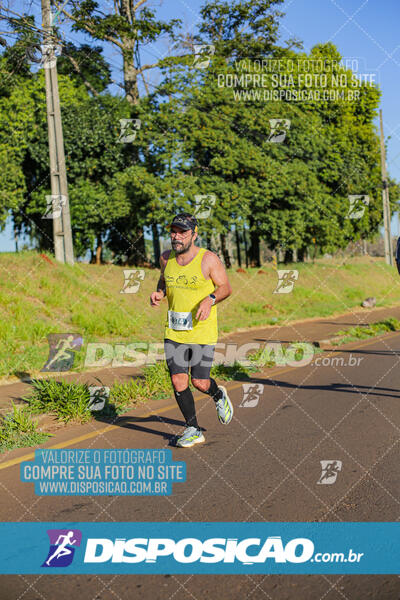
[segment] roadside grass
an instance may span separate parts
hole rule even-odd
[[[137,405],[150,400],[155,400],[168,397],[172,394],[172,386],[169,378],[169,374],[165,363],[158,363],[144,368],[143,375],[136,378],[127,383],[116,383],[111,387],[103,409],[98,411],[90,411],[90,386],[86,383],[72,383],[50,379],[33,379],[31,392],[23,398],[27,405],[27,410],[32,414],[39,414],[46,413],[54,416],[60,421],[67,423],[73,421],[83,423],[87,422],[95,418],[114,417]]]
[[[337,333],[335,337],[341,337],[341,339],[335,340],[332,341],[332,345],[336,346],[362,339],[365,339],[378,336],[390,331],[400,331],[400,321],[395,318],[389,318],[385,320],[376,322],[367,326],[362,326],[352,327],[346,330],[342,330]]]
[[[257,372],[258,368],[254,365],[246,366],[239,362],[235,361],[233,365],[226,365],[220,364],[214,365],[211,369],[211,377],[225,381],[240,380],[249,380],[251,373]]]
[[[117,383],[112,386],[104,407],[101,411],[90,412],[90,391],[87,383],[70,383],[48,379],[33,380],[31,393],[23,398],[27,404],[21,408],[12,404],[12,409],[0,422],[0,453],[16,448],[37,446],[47,440],[51,434],[40,431],[32,416],[45,413],[53,415],[60,421],[67,423],[72,421],[84,423],[97,418],[114,418],[133,407],[151,400],[171,397],[173,390],[165,361],[159,361],[143,369],[143,375],[134,379],[127,383]],[[267,346],[247,355],[251,365],[244,365],[239,362],[229,365],[217,364],[212,367],[211,376],[225,381],[240,380],[249,380],[252,373],[256,372],[262,367],[271,367],[281,364],[285,359],[286,349],[282,348],[282,353],[273,351]],[[393,317],[364,327],[354,327],[338,332],[343,338],[334,342],[336,345],[380,335],[387,331],[400,331],[400,321]],[[297,349],[292,353],[291,360],[302,360],[304,353],[301,342],[293,342],[291,346]],[[323,353],[322,349],[314,347],[313,353]]]
[[[58,420],[68,423],[70,421],[78,421],[82,423],[91,420],[91,413],[89,409],[90,399],[90,392],[87,384],[71,383],[61,381],[41,379],[43,380],[32,380],[32,390],[30,395],[24,397],[23,399],[27,404],[28,410],[33,414],[47,413],[56,416]]]
[[[170,378],[169,372],[165,361],[158,361],[153,365],[148,365],[143,369],[144,383],[144,387],[143,392],[151,395],[153,399],[159,399],[167,397],[173,393],[173,389]]]
[[[116,343],[158,342],[162,340],[167,305],[165,299],[158,310],[150,307],[148,299],[158,281],[158,270],[144,269],[145,275],[136,294],[121,293],[124,283],[123,267],[108,265],[101,266],[78,263],[74,265],[59,265],[50,254],[51,265],[33,250],[17,253],[0,253],[0,377],[18,377],[21,373],[33,376],[38,375],[48,357],[47,335],[51,333],[79,333],[84,341],[82,348],[75,356],[72,372],[82,372],[88,342],[105,342],[115,347]],[[295,263],[278,267],[298,270],[299,276],[291,293],[285,294],[274,293],[278,281],[277,274],[270,263],[263,265],[260,274],[258,268],[245,269],[245,273],[238,273],[234,267],[228,273],[233,291],[232,295],[218,307],[219,331],[224,334],[241,329],[281,324],[301,319],[334,315],[359,306],[362,300],[373,294],[377,299],[377,306],[393,305],[398,303],[400,283],[397,273],[380,258],[356,257],[344,259],[319,259],[312,263]]]
[[[33,420],[29,410],[25,407],[19,407],[13,404],[10,412],[6,414],[0,422],[0,452],[4,452],[12,449],[24,447],[36,446],[47,440],[50,436],[50,434],[38,430],[38,424]]]
[[[37,430],[37,424],[31,416],[42,414],[48,414],[65,423],[74,422],[85,423],[94,419],[112,419],[132,408],[147,401],[171,397],[173,390],[165,360],[145,367],[142,375],[126,383],[115,383],[110,389],[109,395],[105,400],[105,405],[101,411],[90,411],[91,402],[89,385],[85,383],[72,383],[50,379],[33,379],[31,392],[22,399],[27,403],[24,407],[13,406],[12,412],[8,413],[0,424],[0,452],[20,447],[36,446],[47,440],[50,434]],[[264,361],[263,349],[248,356],[251,365],[236,362],[232,365],[217,364],[212,367],[211,376],[220,380],[227,381],[237,380],[242,381],[250,380],[250,375],[259,370],[261,366],[274,366]]]
[[[126,383],[115,383],[110,389],[109,396],[105,400],[104,408],[100,411],[90,411],[90,391],[87,383],[69,383],[52,379],[33,380],[30,393],[22,399],[27,403],[26,410],[27,415],[47,414],[55,416],[58,420],[65,423],[74,422],[85,423],[93,419],[104,418],[114,418],[132,408],[151,400],[158,400],[171,397],[174,393],[165,361],[160,361],[155,364],[145,367],[142,375]],[[249,379],[249,374],[257,370],[256,367],[245,367],[238,363],[231,366],[219,365],[212,367],[211,376],[228,381],[236,379]]]

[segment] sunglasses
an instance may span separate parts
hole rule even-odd
[[[193,231],[191,230],[187,230],[185,231],[181,231],[177,232],[171,231],[170,232],[171,237],[175,236],[186,237],[188,233],[190,233]]]

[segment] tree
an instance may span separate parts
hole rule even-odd
[[[54,6],[71,21],[73,30],[89,34],[94,40],[110,44],[117,50],[121,58],[122,63],[123,85],[125,97],[132,109],[130,117],[135,119],[139,118],[140,108],[140,93],[139,78],[141,78],[145,90],[149,93],[149,85],[145,76],[153,69],[159,66],[159,60],[153,63],[142,64],[141,52],[144,47],[164,36],[174,37],[174,28],[181,22],[176,18],[169,21],[157,20],[154,10],[145,6],[147,0],[116,0],[107,14],[105,7],[92,0],[70,0],[66,3],[54,0]],[[142,211],[137,211],[138,201],[134,198],[132,208],[129,218],[120,223],[122,236],[125,240],[129,240],[129,261],[138,264],[144,263],[146,254],[144,240],[143,227],[145,223],[139,217]],[[134,158],[135,162],[139,164],[140,158],[138,153]]]
[[[265,239],[270,249],[286,248],[288,257],[298,251],[301,257],[314,242],[321,251],[330,252],[348,245],[348,241],[372,236],[382,221],[378,140],[373,121],[379,101],[379,91],[371,85],[355,85],[352,73],[340,67],[340,54],[332,44],[318,44],[309,54],[299,51],[299,42],[289,39],[284,49],[277,44],[280,12],[275,9],[283,0],[209,1],[202,9],[198,35],[180,37],[180,51],[151,65],[141,66],[140,52],[144,45],[164,34],[174,37],[177,21],[161,22],[139,1],[118,0],[107,15],[96,2],[71,0],[63,9],[76,31],[87,32],[100,46],[77,46],[62,40],[64,51],[59,60],[60,84],[74,235],[81,256],[89,247],[98,261],[107,246],[121,263],[144,265],[146,260],[143,230],[148,226],[153,234],[155,259],[159,253],[159,236],[175,211],[202,211],[202,204],[211,204],[210,215],[201,221],[201,233],[209,243],[212,233],[218,234],[225,263],[231,265],[225,236],[233,228],[246,234],[246,264],[260,265],[260,239]],[[51,238],[46,221],[42,220],[48,188],[48,159],[42,72],[30,73],[25,48],[40,39],[40,34],[27,16],[18,24],[17,42],[2,54],[6,75],[0,76],[0,109],[4,126],[0,136],[0,158],[5,176],[0,185],[0,207],[3,217],[13,208],[17,226],[34,233],[43,249]],[[273,99],[277,86],[270,71],[260,85],[254,83],[254,61],[265,58],[281,61],[279,89],[304,92],[302,99]],[[121,54],[124,97],[113,97],[106,92],[111,81],[110,66],[102,55],[103,42],[112,43]],[[348,219],[349,195],[370,195],[370,205],[361,219]],[[192,44],[212,44],[214,52],[207,68],[196,68]],[[307,83],[300,65],[302,61],[321,62],[320,79]],[[129,142],[121,143],[120,119],[135,119],[139,125]],[[272,121],[285,120],[291,125],[278,143],[271,134]],[[328,95],[336,90],[339,75],[342,95],[358,89],[358,100]],[[155,68],[161,77],[158,86],[143,78]],[[392,207],[398,202],[399,188],[393,183],[391,198]]]
[[[64,140],[69,183],[71,218],[77,255],[82,256],[96,244],[95,253],[100,261],[102,247],[106,241],[115,221],[130,214],[131,206],[127,198],[116,197],[114,176],[130,164],[130,154],[125,145],[117,142],[120,132],[119,119],[129,117],[129,106],[127,102],[109,95],[90,97],[87,88],[76,74],[71,76],[72,67],[65,63],[65,68],[69,74],[59,75],[59,83],[64,131]],[[32,74],[26,65],[30,58],[21,52],[21,44],[18,40],[16,48],[10,47],[1,59],[3,79],[0,91],[0,110],[2,127],[0,133],[0,159],[4,176],[0,183],[0,196],[1,218],[4,223],[8,213],[12,211],[15,229],[17,234],[23,231],[35,239],[38,248],[52,251],[52,220],[43,218],[46,211],[46,195],[50,195],[48,171],[48,145],[45,100],[45,90],[43,68]],[[92,63],[91,70],[84,71],[86,77],[91,78],[92,85],[99,86],[104,74],[104,65],[100,64],[98,75]],[[5,73],[16,66],[15,57],[23,55],[18,72],[7,78]]]
[[[105,7],[92,0],[61,2],[53,0],[54,6],[72,22],[72,30],[89,34],[93,39],[112,44],[120,54],[122,61],[123,80],[126,100],[131,104],[136,106],[139,102],[139,77],[142,77],[145,85],[145,73],[158,66],[158,62],[141,65],[141,51],[143,47],[155,41],[165,34],[172,35],[175,27],[180,23],[180,19],[173,19],[168,22],[156,19],[154,10],[144,6],[148,0],[139,0],[135,3],[131,0],[116,0],[108,13],[104,11]]]
[[[94,98],[81,97],[79,102],[68,104],[65,100],[65,82],[60,76],[60,93],[64,99],[63,110],[64,141],[68,176],[72,230],[77,256],[84,256],[88,248],[92,249],[96,245],[96,262],[100,262],[102,248],[107,242],[109,234],[118,220],[129,215],[131,208],[130,200],[116,193],[116,177],[129,163],[129,156],[124,145],[118,143],[119,129],[115,124],[129,112],[129,108],[118,99],[108,95]],[[45,175],[47,168],[47,139],[45,127],[38,127],[37,136],[29,145],[25,161],[25,174],[31,194],[24,211],[39,227],[36,231],[41,247],[47,248],[47,234],[41,235],[44,195],[51,193],[47,189],[48,181]],[[37,186],[36,181],[45,181],[41,185]]]
[[[195,197],[215,196],[215,204],[210,214],[202,224],[206,237],[210,237],[213,230],[221,235],[221,249],[228,267],[230,262],[225,243],[225,234],[236,224],[242,227],[252,216],[251,204],[259,190],[256,180],[265,158],[251,137],[254,129],[264,129],[264,122],[259,123],[257,113],[247,105],[237,103],[230,89],[219,84],[234,69],[235,61],[249,55],[254,56],[264,55],[276,49],[278,20],[282,13],[273,10],[282,0],[258,0],[254,2],[210,2],[201,9],[202,20],[198,35],[186,40],[186,45],[190,47],[194,43],[211,44],[215,51],[207,68],[201,71],[193,67],[193,54],[169,61],[163,85],[159,87],[159,93],[168,99],[169,110],[172,116],[168,127],[175,150],[174,164],[177,183],[173,203],[178,209],[195,209]],[[252,241],[259,233],[252,227]],[[185,176],[179,181],[179,172]]]

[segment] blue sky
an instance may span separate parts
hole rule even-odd
[[[308,0],[287,0],[277,8],[286,13],[281,22],[281,42],[291,37],[295,37],[303,42],[304,49],[307,53],[315,44],[330,41],[335,44],[343,57],[357,59],[360,73],[374,73],[382,91],[381,106],[383,113],[385,137],[388,141],[387,167],[390,175],[400,182],[400,122],[398,97],[400,73],[400,43],[398,29],[400,10],[399,0]],[[158,0],[151,3],[161,18],[181,18],[187,30],[195,31],[199,18],[199,10],[203,2],[199,0],[178,0],[162,2]],[[40,0],[17,0],[12,3],[14,10],[19,11],[30,8],[31,14],[38,15],[40,10]],[[165,42],[159,42],[149,48],[143,60],[154,62],[154,58],[167,54],[168,50]],[[0,234],[0,251],[14,251],[14,245],[11,228],[8,224],[5,231]],[[115,68],[115,79],[119,78],[119,59],[114,49],[108,49],[106,55]],[[399,231],[399,220],[396,214],[392,220],[392,233],[397,235]],[[100,5],[107,5],[110,0],[99,0]]]

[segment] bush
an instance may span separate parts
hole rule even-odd
[[[37,445],[45,441],[51,435],[37,430],[37,422],[34,422],[29,411],[26,407],[19,407],[13,404],[11,412],[7,414],[0,423],[0,451],[3,452],[10,449]]]

